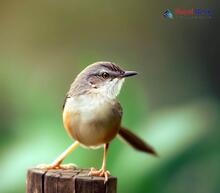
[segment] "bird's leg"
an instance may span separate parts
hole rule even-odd
[[[67,156],[68,155],[76,149],[80,144],[77,140],[76,142],[75,142],[64,151],[52,164],[41,164],[37,166],[37,168],[46,169],[66,169],[76,167],[74,164],[71,164],[61,165],[62,162]]]
[[[104,144],[104,153],[102,166],[100,170],[96,170],[95,168],[91,168],[91,172],[90,170],[89,175],[94,176],[98,176],[105,177],[105,179],[104,183],[107,182],[108,178],[108,177],[110,174],[110,172],[106,170],[106,166],[107,152],[109,146],[108,142],[107,144]]]

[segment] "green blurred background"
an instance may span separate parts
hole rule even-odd
[[[156,158],[137,152],[117,139],[111,143],[107,165],[112,174],[118,177],[118,193],[189,193],[215,193],[220,192],[220,103],[219,99],[220,91],[219,86],[220,78],[218,69],[219,63],[219,28],[218,1],[162,1],[150,1],[136,0],[118,1],[114,0],[108,1],[99,0],[89,1],[70,0],[58,1],[0,1],[0,63],[1,67],[0,82],[1,123],[0,146],[0,171],[1,175],[0,188],[0,193],[20,193],[25,192],[25,178],[27,169],[41,163],[51,163],[72,141],[63,129],[62,118],[62,106],[65,94],[74,78],[79,72],[89,64],[101,60],[108,60],[119,64],[125,69],[138,71],[139,75],[126,81],[119,98],[124,109],[123,125],[130,128],[156,148],[160,156]],[[82,167],[101,167],[103,150],[88,150],[80,147],[64,161],[73,162]],[[194,18],[190,19],[178,18],[171,20],[163,18],[162,14],[167,8],[171,9],[178,8],[207,8],[213,11],[213,18]]]

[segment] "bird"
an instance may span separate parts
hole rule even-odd
[[[104,182],[107,181],[110,174],[106,166],[107,154],[110,144],[115,137],[119,136],[130,145],[137,150],[157,156],[157,154],[153,147],[140,138],[130,130],[122,126],[121,122],[123,113],[122,107],[117,99],[118,94],[119,94],[125,79],[138,74],[136,71],[128,71],[124,70],[115,63],[107,61],[100,61],[89,65],[77,75],[66,95],[63,106],[63,123],[66,131],[75,142],[62,153],[53,163],[46,166],[44,165],[47,169],[52,169],[65,168],[65,166],[61,164],[65,158],[79,146],[90,148],[99,148],[104,146],[104,152],[102,166],[100,170],[93,168],[92,167],[88,175],[93,176],[99,176],[104,177]]]

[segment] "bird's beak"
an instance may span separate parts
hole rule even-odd
[[[125,73],[120,76],[122,77],[125,78],[123,77],[128,77],[133,76],[139,74],[135,71],[125,71]]]

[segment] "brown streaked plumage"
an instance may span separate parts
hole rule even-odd
[[[138,74],[133,71],[124,71],[116,64],[109,62],[97,62],[90,65],[83,70],[76,78],[72,84],[66,96],[63,107],[63,120],[64,126],[67,132],[76,142],[71,146],[52,163],[48,168],[59,168],[61,163],[67,155],[75,149],[80,144],[87,147],[100,147],[100,145],[104,145],[104,155],[102,168],[98,170],[91,169],[90,175],[104,176],[106,181],[108,177],[109,173],[106,169],[106,162],[107,150],[111,141],[118,135],[120,136],[132,146],[136,149],[150,154],[157,155],[153,148],[129,130],[124,128],[121,126],[122,112],[122,108],[120,104],[116,99],[116,98],[119,93],[125,78],[131,76]]]

